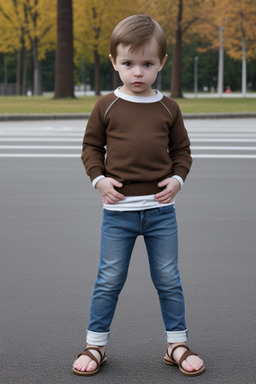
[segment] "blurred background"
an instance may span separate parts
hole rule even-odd
[[[138,13],[148,13],[162,25],[167,37],[169,58],[161,75],[157,80],[157,88],[170,93],[172,97],[182,97],[182,92],[226,93],[239,92],[244,96],[256,90],[256,0],[177,0],[160,0],[156,1],[140,0],[121,1],[115,0],[0,0],[0,95],[21,95],[28,96],[54,93],[55,98],[73,97],[74,93],[84,95],[100,95],[102,91],[111,90],[117,87],[120,80],[114,72],[108,57],[110,36],[115,25],[125,17]]]

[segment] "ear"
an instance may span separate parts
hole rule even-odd
[[[161,66],[159,71],[161,71],[168,57],[167,53],[161,63]]]
[[[112,64],[115,71],[118,71],[116,64],[116,62],[112,56],[113,55],[109,54],[109,58]]]

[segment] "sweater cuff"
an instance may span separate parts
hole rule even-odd
[[[178,180],[181,186],[181,189],[183,187],[184,183],[183,179],[179,176],[177,175],[173,175],[172,178],[174,178]]]
[[[106,177],[103,175],[101,175],[97,177],[92,181],[92,185],[94,189],[95,188],[98,181]]]

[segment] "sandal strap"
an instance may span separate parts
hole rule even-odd
[[[101,352],[99,347],[88,347],[84,350],[87,351],[94,350],[98,352],[100,356],[100,363],[101,363],[105,356],[103,356]]]
[[[105,356],[105,355],[103,356],[99,348],[95,347],[88,347],[84,350],[85,351],[81,353],[77,356],[80,357],[82,355],[83,355],[90,357],[97,365],[97,369],[98,367],[102,362]],[[90,351],[90,350],[94,350],[98,352],[100,356],[100,361],[98,361],[98,360]]]
[[[183,353],[185,353],[189,351],[189,347],[183,344],[179,344],[173,348],[170,356],[169,357],[173,360],[175,361],[174,356],[173,358],[174,351],[178,348],[182,347],[186,349],[187,349],[187,351]],[[184,354],[183,354],[181,358],[182,358]]]
[[[197,355],[197,354],[189,350],[188,350],[184,352],[180,359],[178,364],[179,364],[180,367],[181,365],[184,360],[186,360],[187,357],[193,355]]]

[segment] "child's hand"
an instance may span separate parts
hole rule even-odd
[[[125,200],[125,196],[121,194],[113,188],[116,187],[122,187],[122,184],[115,180],[116,179],[106,177],[99,180],[96,185],[96,189],[98,189],[102,196],[104,204],[114,204],[121,200]]]
[[[180,182],[177,179],[173,178],[168,178],[158,183],[159,188],[160,187],[165,187],[165,189],[159,193],[158,192],[155,196],[155,200],[162,204],[164,204],[171,203],[174,199],[176,195],[181,188]]]

